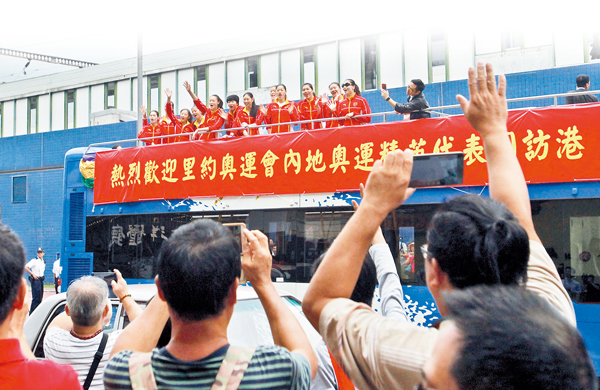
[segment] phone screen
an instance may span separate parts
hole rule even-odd
[[[454,152],[450,153],[428,154],[414,155],[414,163],[409,186],[413,188],[420,188],[427,187],[457,185],[462,184],[463,180],[464,158],[463,152]]]
[[[112,280],[117,281],[117,277],[115,272],[109,272],[111,271],[107,272],[93,272],[92,275],[100,278],[104,280],[107,284],[109,292],[109,298],[116,298],[116,296],[113,291],[111,282]]]
[[[246,226],[245,223],[226,223],[222,225],[225,226],[229,228],[235,238],[237,238],[240,249],[240,251],[243,251],[243,241],[245,238],[243,234],[243,229],[247,227]]]

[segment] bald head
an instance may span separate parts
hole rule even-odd
[[[69,287],[67,291],[67,305],[69,309],[69,313],[74,325],[81,326],[92,326],[96,324],[101,320],[103,312],[108,302],[108,287],[105,281],[99,278],[91,276],[84,276],[74,281]]]

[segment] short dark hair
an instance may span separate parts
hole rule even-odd
[[[526,270],[529,257],[529,242],[527,233],[514,216],[503,204],[495,200],[476,195],[467,195],[454,198],[442,204],[432,218],[427,233],[428,250],[437,261],[442,271],[448,275],[451,284],[458,289],[481,284],[491,285],[495,284],[516,285],[526,282]]]
[[[235,95],[229,95],[226,100],[227,102],[234,101],[239,105],[239,96],[234,94]]]
[[[580,74],[582,75],[578,75],[576,79],[576,83],[577,87],[585,87],[589,82],[589,76],[588,76],[584,74]]]
[[[350,299],[356,302],[360,302],[372,306],[372,301],[377,282],[377,272],[375,264],[369,253],[367,252],[363,262],[360,274]],[[314,274],[324,259],[326,252],[325,252],[315,261],[312,267],[312,274]]]
[[[598,383],[594,368],[580,333],[552,306],[545,299],[521,287],[493,286],[480,286],[463,290],[455,290],[445,294],[444,299],[449,312],[448,319],[452,320],[458,329],[461,338],[459,351],[451,369],[451,373],[462,390],[505,389],[557,390],[570,389],[598,389]]]
[[[425,89],[425,85],[421,79],[412,79],[411,81],[414,85],[415,83],[416,89],[417,91],[421,92]]]
[[[236,278],[240,277],[241,272],[240,249],[238,240],[234,238],[230,230],[219,223],[208,219],[201,219],[182,226],[173,232],[170,238],[162,244],[157,258],[159,283],[168,304],[183,320],[192,321],[198,321],[218,315],[222,311],[230,289]]]
[[[25,263],[25,253],[21,242],[18,236],[7,226],[0,223],[0,324],[8,317],[18,293],[24,271]]]

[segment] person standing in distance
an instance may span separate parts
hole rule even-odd
[[[60,276],[62,271],[62,267],[60,265],[60,258],[58,258],[53,264],[53,271],[54,279],[55,291],[57,295],[59,293],[58,288],[61,284],[61,280]]]
[[[394,109],[398,114],[406,113],[410,113],[410,120],[428,118],[431,116],[429,112],[422,110],[429,108],[429,105],[422,91],[425,89],[425,84],[419,79],[412,79],[408,85],[406,90],[407,98],[407,104],[402,104],[398,103],[391,98],[387,89],[381,89],[381,95]]]
[[[594,102],[598,102],[598,98],[596,96],[589,94],[580,94],[582,95],[565,96],[565,104],[574,104]],[[576,81],[577,89],[568,93],[574,93],[583,92],[588,90],[590,85],[590,81],[589,76],[582,74],[577,76]]]
[[[43,257],[45,253],[41,247],[37,249],[37,257],[31,260],[26,264],[25,269],[30,275],[29,279],[30,281],[32,293],[32,301],[31,305],[30,314],[34,311],[41,302],[43,297],[43,287],[44,275],[46,263]]]

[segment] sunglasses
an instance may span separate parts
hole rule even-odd
[[[345,83],[341,86],[344,87],[349,87],[355,85],[350,83],[349,83]]]

